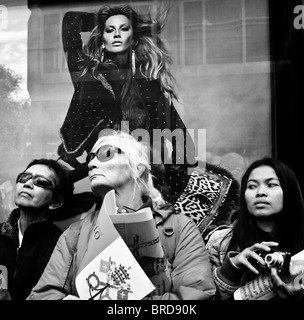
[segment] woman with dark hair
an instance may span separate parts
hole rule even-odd
[[[128,5],[112,6],[104,6],[97,13],[75,12],[67,12],[63,18],[62,33],[63,45],[69,69],[75,90],[70,106],[60,132],[62,143],[58,149],[59,156],[75,168],[82,170],[77,179],[87,176],[87,169],[85,164],[80,165],[76,158],[82,155],[84,151],[89,152],[103,129],[121,129],[122,121],[126,121],[128,126],[122,130],[131,132],[136,129],[144,129],[152,138],[154,129],[170,129],[170,133],[176,129],[180,129],[182,133],[182,139],[173,140],[172,164],[164,161],[166,168],[166,174],[171,177],[169,187],[174,194],[182,191],[181,176],[186,173],[187,163],[195,165],[193,142],[173,104],[173,100],[178,98],[175,89],[175,80],[169,69],[172,60],[164,44],[159,35],[166,23],[168,10],[162,10],[161,14],[155,17],[140,15]],[[81,32],[91,32],[87,45],[83,45]],[[153,148],[158,148],[163,155],[166,142],[153,143]],[[177,176],[173,177],[174,172]]]
[[[53,219],[56,212],[62,212],[64,205],[68,204],[73,195],[74,187],[70,180],[69,171],[57,161],[52,159],[33,159],[26,167],[16,178],[15,201],[16,208],[11,212],[6,222],[0,224],[0,264],[6,268],[8,277],[7,282],[8,286],[7,290],[0,290],[0,300],[25,300],[32,288],[37,282],[42,274],[56,244],[62,232],[59,227],[54,224]]]
[[[304,205],[300,187],[296,177],[289,167],[274,158],[267,157],[251,163],[242,178],[240,198],[240,208],[233,224],[223,230],[217,230],[210,236],[207,245],[217,287],[216,297],[220,299],[230,299],[237,289],[264,272],[270,272],[273,289],[278,297],[285,298],[297,297],[303,293],[303,287],[295,286],[294,275],[287,272],[284,276],[275,268],[267,269],[263,254],[275,251],[287,252],[293,255],[304,249]]]

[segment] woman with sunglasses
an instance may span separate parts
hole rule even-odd
[[[104,6],[97,12],[78,12],[70,11],[65,14],[62,25],[62,41],[69,69],[75,90],[67,113],[59,133],[62,141],[58,149],[58,156],[75,168],[73,175],[77,181],[87,176],[87,169],[84,163],[80,164],[77,159],[86,151],[88,153],[97,139],[100,131],[107,128],[121,129],[121,121],[128,122],[130,132],[136,129],[145,129],[152,138],[154,129],[174,131],[178,129],[182,136],[179,141],[171,140],[173,146],[172,161],[174,165],[165,163],[169,189],[172,194],[178,194],[182,191],[184,186],[182,182],[187,176],[187,167],[196,165],[193,141],[187,130],[174,105],[174,101],[178,101],[174,78],[169,69],[172,60],[160,35],[167,21],[168,10],[160,10],[159,16],[141,15],[128,5]],[[82,31],[90,34],[88,42],[84,44],[81,35]],[[168,145],[159,143],[155,147],[159,148],[160,153]]]
[[[46,159],[35,159],[29,163],[25,170],[17,176],[15,192],[15,203],[16,207],[9,216],[6,222],[0,224],[0,264],[6,268],[7,274],[8,291],[0,290],[0,299],[25,300],[32,288],[37,282],[41,275],[49,259],[58,239],[62,232],[59,227],[54,224],[52,220],[53,212],[58,211],[62,207],[64,202],[68,202],[73,193],[73,185],[70,180],[68,171],[60,164],[56,160]]]
[[[160,236],[160,240],[165,252],[164,265],[168,267],[168,281],[160,293],[153,293],[144,299],[185,300],[191,299],[204,300],[212,299],[215,292],[215,287],[207,252],[202,238],[197,227],[192,220],[184,215],[176,214],[169,203],[164,201],[160,193],[153,185],[147,150],[144,145],[128,134],[114,130],[112,134],[105,135],[99,138],[87,158],[91,188],[94,194],[102,199],[109,190],[115,190],[117,212],[122,214],[133,213],[143,208],[151,208],[156,226],[166,230],[171,230],[171,235],[165,244],[164,238]],[[79,299],[75,283],[75,278],[82,260],[87,249],[89,236],[92,232],[99,210],[96,210],[94,214],[86,217],[82,220],[74,223],[63,233],[41,278],[32,291],[28,299],[39,300],[57,300],[64,299],[68,300]]]

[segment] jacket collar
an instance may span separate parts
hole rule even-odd
[[[121,213],[133,213],[142,209],[149,207],[151,208],[156,224],[157,225],[167,219],[174,211],[173,205],[168,202],[167,202],[163,205],[155,210],[153,207],[152,202],[152,198],[148,197],[144,200],[146,200],[141,207],[137,210],[132,209],[124,206],[118,208],[118,212]]]
[[[19,208],[15,208],[11,213],[8,218],[6,222],[3,223],[0,230],[0,234],[8,236],[12,239],[16,246],[19,247],[19,239],[18,230],[19,232],[18,225],[18,220],[20,216],[20,212]]]
[[[153,211],[154,216],[156,225],[157,226],[164,221],[172,214],[174,213],[174,209],[172,204],[168,202],[165,202],[165,204],[155,210],[152,209]]]
[[[15,208],[11,213],[8,218],[6,222],[3,223],[0,229],[0,234],[8,236],[12,239],[17,247],[19,247],[19,231],[18,222],[20,215],[20,210],[19,208]],[[30,229],[38,227],[41,231],[41,227],[52,222],[49,216],[45,218],[37,221],[35,221],[27,227],[27,230]]]

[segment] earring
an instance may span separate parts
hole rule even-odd
[[[101,55],[101,60],[100,58],[102,64],[104,60],[104,54],[105,46],[103,42],[101,48],[102,48]]]
[[[134,78],[134,76],[136,71],[135,58],[135,52],[136,51],[132,50],[132,58],[131,56],[132,64],[132,74]]]

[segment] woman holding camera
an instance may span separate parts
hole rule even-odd
[[[287,273],[283,275],[279,268],[267,266],[263,256],[273,251],[282,251],[281,257],[285,260],[285,251],[293,255],[304,249],[304,205],[300,187],[296,177],[289,167],[274,158],[265,157],[252,163],[245,172],[242,179],[240,199],[240,208],[233,224],[224,229],[217,230],[210,236],[207,245],[217,288],[216,299],[233,299],[234,292],[239,288],[264,272],[270,272],[270,284],[277,297],[284,299],[301,297],[304,290],[303,284],[297,286],[294,280],[296,276],[289,267],[288,261]]]

